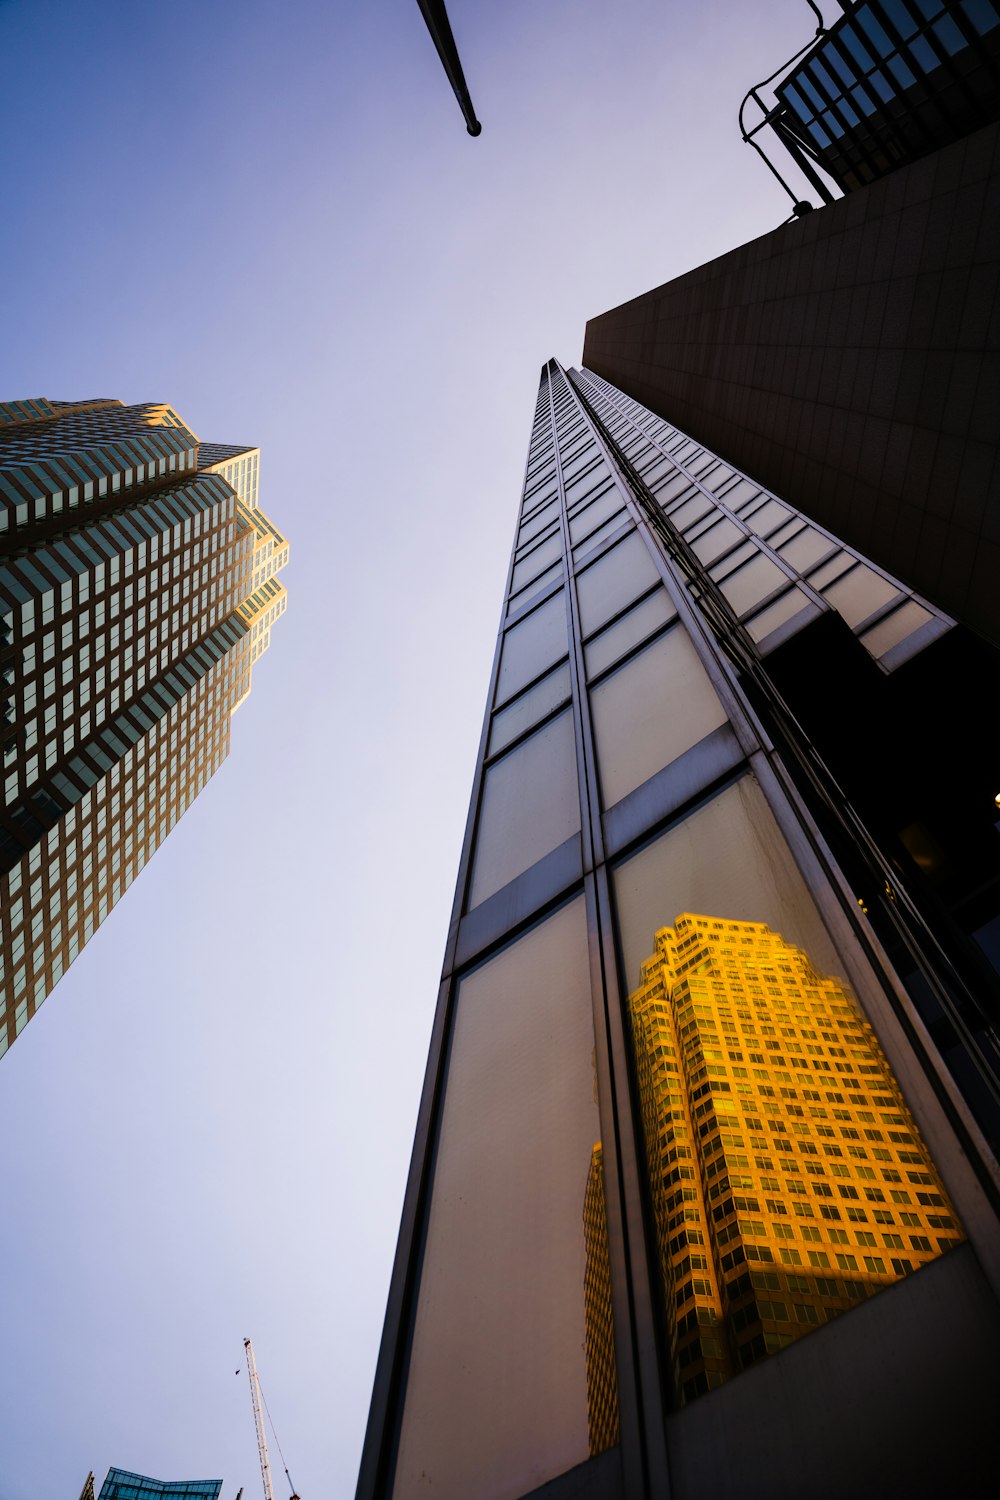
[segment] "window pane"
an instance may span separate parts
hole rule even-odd
[[[811,602],[798,587],[794,587],[786,594],[781,596],[766,608],[747,622],[747,629],[754,642],[761,642],[765,637],[799,612],[807,608]]]
[[[807,526],[780,549],[781,555],[792,567],[801,572],[810,567],[831,551],[834,544],[827,537]]]
[[[700,493],[683,503],[670,513],[670,519],[675,526],[683,532],[690,528],[694,523],[707,515],[715,508],[711,501]]]
[[[845,970],[755,781],[747,775],[617,869],[614,882],[661,1278],[666,1332],[686,1403],[932,1260],[963,1238],[961,1228],[883,1052],[845,979]]]
[[[522,526],[519,536],[519,544],[523,545],[538,535],[558,516],[558,504],[554,501],[544,507]]]
[[[587,494],[607,481],[610,477],[606,467],[603,463],[599,463],[574,479],[572,483],[566,482],[564,491],[566,503],[568,509]]]
[[[556,583],[562,581],[563,575],[563,564],[560,560],[525,586],[520,593],[512,596],[508,608],[508,613],[513,613],[525,607],[536,597]]]
[[[497,703],[505,701],[568,652],[565,593],[561,590],[506,632],[503,645],[497,692]]]
[[[924,625],[931,617],[930,613],[914,601],[909,600],[861,637],[863,645],[874,657],[879,658]]]
[[[578,576],[578,594],[583,632],[586,637],[659,579],[656,569],[642,538],[633,532]]]
[[[672,501],[676,499],[692,486],[689,477],[685,474],[676,471],[672,477],[656,487],[656,494],[661,506],[666,507]],[[673,473],[673,465],[670,469]]]
[[[776,529],[780,524],[789,519],[791,513],[788,508],[775,500],[771,499],[758,509],[750,514],[744,514],[743,518],[748,528],[756,534],[762,536],[766,536]]]
[[[543,542],[516,564],[513,570],[511,592],[515,592],[562,556],[562,539],[558,530],[554,535]]]
[[[580,830],[580,817],[572,711],[567,709],[491,766],[486,772],[469,905],[476,906]]]
[[[489,755],[495,754],[571,696],[571,683],[569,665],[564,663],[494,716],[489,745]]]
[[[609,808],[727,720],[725,713],[685,631],[679,625],[652,643],[592,690],[591,701],[604,805]]]
[[[459,987],[394,1489],[395,1500],[435,1495],[440,1500],[501,1500],[532,1491],[618,1440],[617,1388],[613,1348],[586,922],[583,901],[578,898],[464,979]]]
[[[575,549],[574,554],[578,564],[592,554],[599,545],[620,530],[626,519],[626,513],[622,511],[612,518],[588,537]]]
[[[617,488],[613,488],[585,507],[570,520],[571,542],[576,543],[595,529],[600,524],[614,515],[623,511],[623,503]]]
[[[729,518],[723,518],[691,543],[692,550],[702,563],[707,565],[719,557],[730,547],[736,544],[745,533]]]
[[[589,643],[584,649],[588,676],[593,678],[674,616],[676,612],[665,589],[659,588]]]
[[[899,594],[899,588],[863,565],[859,565],[845,576],[823,590],[825,598],[834,606],[848,625],[853,627]]]
[[[720,587],[738,615],[742,614],[788,580],[783,571],[766,555],[760,553],[735,573],[721,582]]]

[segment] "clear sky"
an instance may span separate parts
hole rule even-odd
[[[502,0],[451,0],[450,13],[484,135],[470,140],[413,0],[0,0],[0,126],[5,144],[0,395],[169,401],[204,440],[261,444],[261,503],[290,538],[289,605],[234,723],[230,757],[0,1065],[1,1500],[75,1500],[87,1472],[114,1464],[163,1478],[224,1477],[223,1500],[261,1495],[241,1338],[249,1333],[291,1473],[305,1500],[353,1494],[539,367],[550,355],[578,364],[586,318],[776,226],[789,207],[735,128],[741,94],[811,36],[815,22],[803,0]]]

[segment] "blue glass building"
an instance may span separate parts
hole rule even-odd
[[[112,1467],[108,1472],[98,1500],[150,1500],[154,1497],[170,1496],[174,1500],[218,1500],[222,1486],[223,1480],[197,1480],[161,1481]]]

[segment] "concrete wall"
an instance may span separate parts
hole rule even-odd
[[[1000,251],[1000,126],[995,125],[588,322],[583,363],[734,463],[949,611],[1000,641]]]

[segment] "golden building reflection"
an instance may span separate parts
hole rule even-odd
[[[763,924],[684,914],[656,933],[655,946],[629,999],[652,1200],[666,1299],[667,1320],[679,1399],[688,1401],[925,1264],[960,1241],[962,1230],[876,1037],[844,983],[815,971],[806,954]],[[591,1434],[606,1420],[596,1404],[601,1387],[590,1380],[591,1314],[588,1300],[588,1384],[592,1387]],[[596,1265],[588,1242],[588,1278],[598,1281]],[[600,1176],[600,1147],[596,1147],[590,1177]]]
[[[620,1427],[613,1329],[610,1264],[605,1200],[602,1144],[598,1141],[593,1148],[585,1192],[583,1218],[586,1261],[584,1284],[586,1369],[587,1373],[589,1446],[591,1457],[619,1442]]]

